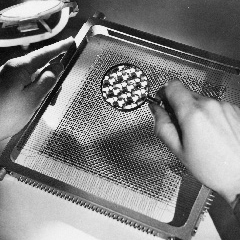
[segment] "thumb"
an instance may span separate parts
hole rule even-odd
[[[33,105],[37,105],[37,107],[55,85],[59,77],[63,71],[64,69],[63,65],[59,62],[58,63],[54,63],[50,65],[43,69],[43,70],[39,75],[36,80],[26,87],[24,90],[26,98],[30,98],[28,100],[32,102]]]
[[[179,154],[181,154],[182,147],[179,134],[174,123],[172,122],[171,118],[166,110],[160,106],[154,103],[150,103],[152,104],[149,104],[149,108],[152,114],[154,121],[154,132],[157,137],[168,146],[168,147],[175,155],[179,156]]]

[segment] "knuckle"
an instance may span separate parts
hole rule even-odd
[[[189,117],[193,120],[196,120],[201,119],[204,115],[205,114],[203,109],[201,107],[197,106],[198,107],[193,108],[189,115],[191,116]]]
[[[203,119],[205,112],[200,103],[198,102],[200,101],[193,101],[193,102],[189,108],[183,112],[184,113],[179,112],[179,117],[178,121],[180,125],[185,125],[197,123],[196,122],[200,120],[198,119]]]
[[[207,119],[213,114],[221,108],[221,103],[215,100],[216,99],[206,98],[202,98],[201,100],[195,101],[188,113],[185,117],[188,120],[184,119],[184,121],[188,123],[193,124]]]
[[[201,108],[206,111],[212,111],[220,106],[220,104],[217,100],[210,98],[204,98],[204,99],[200,101]]]

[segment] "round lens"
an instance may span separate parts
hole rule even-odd
[[[124,111],[128,111],[133,110],[139,107],[146,101],[148,94],[149,89],[147,76],[143,72],[140,68],[130,64],[122,64],[115,66],[108,70],[104,76],[102,83],[102,91],[103,99],[109,104],[116,109]]]
[[[21,4],[16,5],[7,9],[2,13],[2,17],[11,20],[18,20],[30,18],[35,17],[42,15],[43,15],[44,12],[48,11],[53,8],[57,7],[60,3],[60,1],[28,1],[30,2],[25,2]]]

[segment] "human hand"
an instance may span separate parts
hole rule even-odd
[[[0,67],[0,141],[17,133],[26,125],[40,105],[42,101],[54,86],[59,76],[63,70],[63,65],[60,63],[54,63],[46,67],[43,71],[39,72],[39,69],[43,67],[51,60],[67,50],[73,42],[73,38],[69,38],[59,42],[35,51],[21,57],[9,60],[7,63]],[[35,80],[32,78],[35,77]]]
[[[225,102],[219,102],[213,99],[205,97],[190,91],[185,88],[180,81],[175,80],[168,83],[168,85],[159,90],[156,97],[166,102],[171,108],[175,115],[170,117],[167,110],[154,103],[149,104],[150,109],[154,118],[155,126],[154,132],[184,164],[200,182],[219,193],[232,205],[236,197],[240,192],[240,109],[235,105]],[[175,120],[171,120],[174,116]]]

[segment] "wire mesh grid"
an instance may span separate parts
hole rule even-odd
[[[169,80],[177,78],[187,87],[196,92],[221,100],[226,90],[224,86],[215,84],[213,79],[217,77],[228,79],[230,74],[212,69],[158,52],[105,36],[98,35],[93,37],[73,67],[65,81],[55,106],[49,106],[27,142],[23,144],[27,135],[23,136],[17,147],[21,152],[15,162],[72,185],[110,201],[164,222],[171,222],[174,216],[176,204],[187,216],[201,186],[196,183],[185,189],[185,201],[178,204],[177,200],[183,180],[188,174],[183,165],[153,133],[153,121],[147,104],[131,112],[120,112],[110,106],[103,100],[101,90],[101,80],[108,69],[115,65],[123,63],[133,64],[144,70],[149,79],[150,93],[152,95]],[[190,196],[194,193],[194,198]]]

